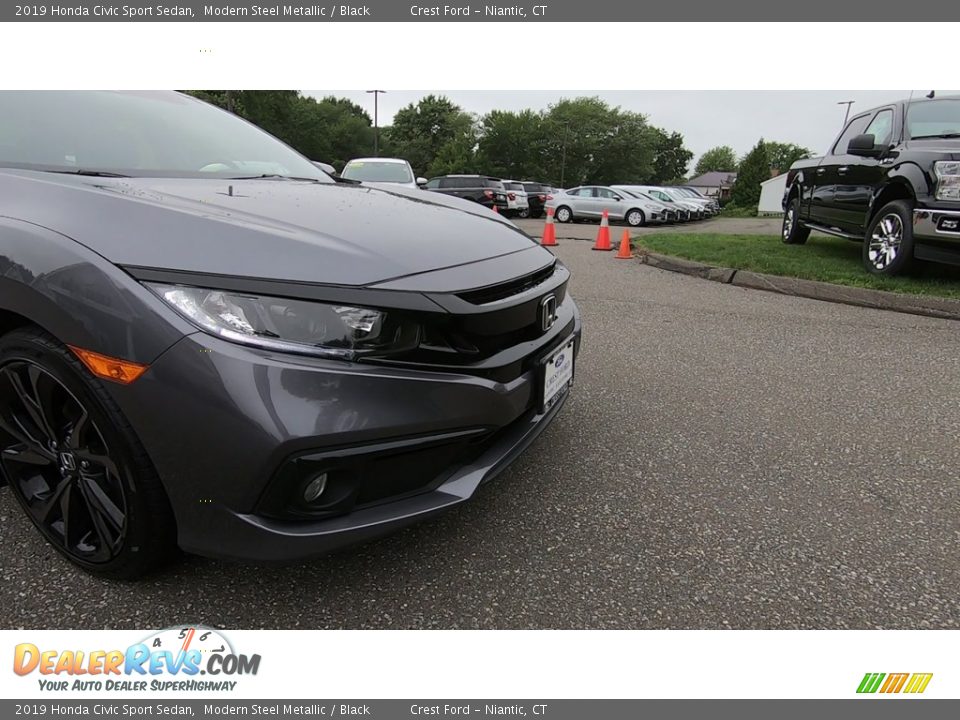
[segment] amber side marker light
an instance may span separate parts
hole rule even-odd
[[[149,365],[142,364],[114,358],[73,346],[68,346],[91,372],[98,377],[123,384],[129,384],[135,381],[148,369]]]

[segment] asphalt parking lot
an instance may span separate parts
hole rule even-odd
[[[960,624],[960,485],[956,478],[960,461],[960,334],[956,323],[764,293],[671,274],[590,250],[589,242],[562,241],[557,253],[571,268],[586,330],[573,393],[560,417],[525,455],[469,505],[380,541],[306,564],[287,567],[258,567],[189,558],[143,583],[118,585],[90,578],[58,558],[29,526],[6,489],[0,490],[0,624],[6,628],[149,628],[189,622],[240,628],[954,628]]]
[[[782,221],[781,217],[743,218],[716,217],[700,221],[669,225],[653,225],[629,229],[632,236],[656,232],[779,235],[781,231]],[[558,238],[595,240],[597,233],[599,221],[589,221],[566,223],[555,223],[555,230]],[[542,236],[544,219],[514,219],[515,223],[531,236],[538,238]],[[611,223],[611,236],[614,241],[619,241],[625,223]]]

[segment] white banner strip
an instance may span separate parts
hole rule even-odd
[[[183,644],[177,627],[162,634],[146,631],[0,631],[0,662],[4,667],[0,692],[5,699],[94,697],[107,694],[118,697],[327,698],[462,698],[503,697],[526,698],[854,698],[866,673],[932,673],[922,697],[960,699],[960,682],[956,668],[956,633],[949,631],[246,631],[207,632],[198,627],[188,648],[197,652],[199,671],[191,675],[183,662],[177,674],[170,671]],[[145,672],[110,674],[70,674],[88,669],[114,650],[139,663],[135,648],[144,641],[158,658],[140,663]],[[41,672],[42,662],[21,676],[33,661],[31,646],[45,657],[49,671],[61,663],[61,672]],[[222,645],[236,659],[209,660]],[[223,682],[236,683],[204,692],[201,688]],[[96,680],[106,684],[101,688],[78,689]],[[259,656],[255,674],[248,672],[254,657]],[[162,685],[181,682],[205,685]],[[144,686],[118,685],[142,681]]]

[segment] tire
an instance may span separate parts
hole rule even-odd
[[[517,214],[519,218],[524,219],[530,217],[530,212],[528,208],[523,209],[519,210]]]
[[[555,218],[558,223],[565,223],[572,222],[574,219],[573,214],[570,208],[566,206],[559,206],[555,213]]]
[[[20,505],[47,542],[78,567],[102,577],[125,580],[137,578],[163,565],[176,554],[176,527],[170,505],[153,465],[128,422],[100,380],[94,377],[67,347],[39,328],[23,327],[0,337],[0,471]]]
[[[911,202],[904,200],[896,200],[882,207],[869,224],[862,247],[862,260],[867,271],[877,276],[892,276],[903,272],[909,268],[912,263],[914,246],[912,220],[913,208]]]
[[[632,227],[639,227],[645,224],[646,220],[645,215],[642,210],[635,208],[631,208],[624,216],[628,225]]]
[[[800,207],[799,198],[793,196],[784,214],[784,218],[782,226],[781,239],[784,244],[794,244],[801,245],[806,243],[810,234],[810,229],[802,226],[799,221],[799,211]]]

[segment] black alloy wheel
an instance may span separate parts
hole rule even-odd
[[[117,579],[133,579],[155,568],[174,555],[176,530],[168,501],[150,460],[101,382],[90,374],[69,349],[38,329],[22,328],[0,338],[0,481],[5,481],[30,520],[56,550],[86,571]]]
[[[16,360],[0,366],[0,457],[10,485],[33,520],[47,538],[68,555],[93,563],[104,563],[116,558],[123,543],[127,527],[127,499],[120,473],[102,434],[90,417],[89,411],[55,378],[42,367],[30,361]]]

